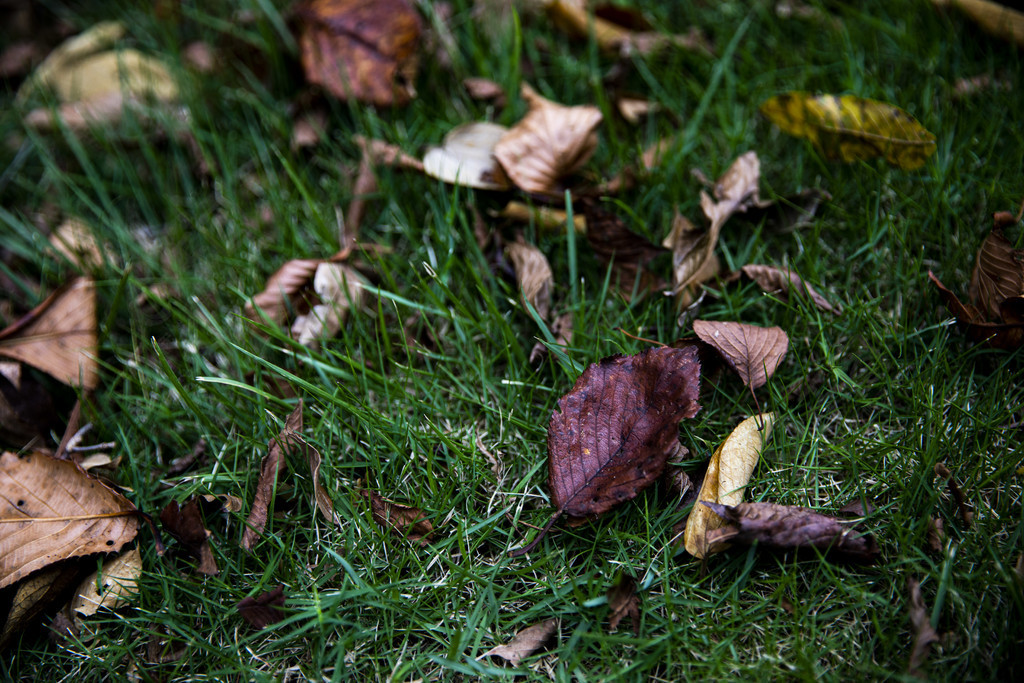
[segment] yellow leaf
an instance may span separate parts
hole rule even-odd
[[[745,487],[749,480],[771,433],[775,418],[774,413],[762,413],[742,421],[712,455],[699,495],[687,521],[684,538],[685,549],[692,555],[701,558],[715,551],[706,547],[705,538],[708,531],[723,526],[725,521],[701,502],[704,501],[734,506],[742,502]]]
[[[790,135],[808,138],[826,158],[847,162],[882,157],[891,164],[904,170],[912,170],[921,167],[936,148],[935,136],[903,110],[883,102],[846,95],[813,95],[802,92],[790,92],[769,99],[761,105],[760,111],[779,128]]]

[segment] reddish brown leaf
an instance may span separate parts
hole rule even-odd
[[[417,67],[417,48],[422,26],[418,13],[407,0],[305,0],[296,9],[299,25],[299,42],[303,67],[308,81],[322,86],[337,98],[344,100],[352,99],[380,106],[403,105],[414,95],[413,84]]]
[[[640,294],[665,287],[663,281],[647,269],[646,265],[665,250],[630,230],[622,219],[612,213],[600,209],[593,201],[583,201],[579,203],[586,217],[588,242],[603,265],[611,264],[618,275],[623,292],[628,296],[635,291]]]
[[[340,526],[341,521],[335,511],[330,495],[320,480],[320,470],[322,463],[322,457],[317,449],[303,442],[303,447],[305,451],[309,467],[314,490],[314,496],[317,508],[327,521]]]
[[[261,465],[261,471],[252,508],[246,522],[241,545],[246,551],[251,550],[262,534],[268,519],[269,506],[276,488],[278,477],[286,468],[285,456],[288,451],[299,449],[304,445],[300,435],[303,424],[303,403],[301,398],[296,408],[288,417],[284,428],[278,436],[270,441],[268,452]]]
[[[363,489],[360,493],[370,501],[373,519],[378,525],[412,541],[418,541],[422,546],[429,542],[429,538],[433,531],[432,523],[424,515],[420,509],[395,503],[383,498],[375,492]]]
[[[1024,342],[1024,320],[1002,324],[985,321],[983,313],[972,305],[962,303],[954,293],[943,285],[933,273],[929,271],[929,278],[938,290],[943,302],[956,318],[958,323],[972,342],[985,344],[994,348],[1012,350],[1020,347]],[[1011,316],[1015,304],[1010,304]]]
[[[928,657],[931,644],[939,641],[939,637],[931,624],[920,589],[920,583],[911,577],[908,581],[908,591],[910,600],[909,611],[909,616],[914,629],[914,640],[908,664],[908,674],[919,677],[925,677],[921,669]]]
[[[272,590],[264,592],[257,596],[245,598],[238,603],[236,608],[240,616],[252,627],[258,629],[263,629],[284,619],[287,614],[280,608],[284,607],[286,599],[283,585]]]
[[[727,526],[708,532],[706,541],[709,547],[717,543],[730,542],[748,545],[756,543],[768,548],[786,550],[815,549],[844,560],[869,563],[877,558],[879,550],[871,534],[857,534],[837,519],[802,507],[781,505],[770,503],[741,503],[735,506],[702,502],[728,522]]]
[[[970,299],[993,319],[1001,319],[1000,307],[1004,300],[1024,295],[1024,250],[1015,250],[1001,229],[993,229],[983,242],[977,254],[969,292]]]
[[[219,572],[209,541],[211,534],[205,527],[199,507],[199,499],[193,497],[184,506],[180,507],[177,501],[172,501],[160,512],[160,519],[161,523],[168,533],[178,540],[199,562],[197,569],[199,573],[207,575],[215,575]]]
[[[308,306],[303,306],[302,292],[309,287],[317,268],[323,261],[319,259],[298,259],[288,261],[268,279],[265,289],[250,300],[245,307],[246,316],[254,320],[260,320],[258,311],[280,326],[288,319],[290,312],[308,310]]]
[[[571,391],[560,399],[551,419],[548,432],[549,482],[556,511],[544,531],[564,512],[574,518],[594,517],[633,497],[659,477],[669,456],[677,450],[679,421],[697,414],[700,366],[695,348],[679,349],[665,347],[650,349],[634,356],[612,356],[588,367],[578,379]],[[530,551],[543,536],[543,532],[527,546],[508,554],[514,557]]]
[[[807,296],[819,308],[830,313],[838,312],[825,298],[809,285],[804,282],[794,270],[777,268],[772,266],[755,264],[747,264],[740,269],[742,273],[756,282],[761,289],[768,293],[779,292],[787,295],[792,290]]]
[[[753,389],[763,386],[776,370],[788,348],[788,335],[779,327],[767,328],[740,323],[697,320],[694,324],[694,331],[701,340],[715,348],[739,375],[744,384]]]
[[[639,636],[640,626],[639,598],[636,592],[636,584],[634,579],[628,574],[624,572],[620,576],[619,581],[608,591],[608,600],[611,611],[609,622],[608,631],[612,632],[616,630],[620,622],[628,615],[634,634]]]
[[[551,619],[528,627],[517,633],[515,637],[506,644],[493,648],[479,657],[496,656],[503,658],[514,666],[518,666],[523,658],[530,656],[540,648],[557,630],[557,619]]]
[[[495,107],[502,108],[506,105],[506,96],[503,88],[497,83],[488,79],[477,77],[471,77],[463,80],[462,84],[472,99],[486,101],[493,101]]]

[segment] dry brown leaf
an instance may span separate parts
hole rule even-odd
[[[636,582],[628,573],[622,572],[618,581],[608,592],[608,601],[610,609],[608,632],[612,632],[616,630],[620,622],[627,616],[629,617],[633,633],[639,636],[640,622],[639,597],[636,592]]]
[[[975,22],[985,31],[1000,39],[1015,43],[1019,47],[1024,48],[1024,13],[1003,4],[986,0],[931,0],[936,6],[943,7],[952,5],[960,10]]]
[[[140,550],[137,547],[104,562],[100,571],[93,573],[81,583],[70,603],[71,612],[83,616],[92,616],[101,608],[114,610],[128,603],[129,598],[139,592],[138,581],[142,574],[143,568]]]
[[[364,279],[353,267],[339,263],[321,262],[317,267],[313,279],[313,290],[320,298],[321,303],[315,304],[308,313],[297,316],[291,328],[292,335],[304,346],[315,348],[323,338],[330,338],[337,334],[352,307],[358,307],[362,302]]]
[[[599,108],[590,105],[565,106],[543,98],[525,83],[520,92],[530,108],[526,116],[508,131],[494,147],[494,155],[512,182],[524,191],[542,195],[557,195],[560,190],[559,181],[583,166],[595,151],[598,140],[596,130],[603,118]]]
[[[573,334],[573,316],[571,312],[557,316],[550,326],[550,331],[555,340],[555,344],[563,347],[567,347],[571,345]],[[536,362],[548,352],[548,347],[543,343],[538,341],[531,350],[529,361],[531,364]]]
[[[1004,301],[1024,294],[1024,250],[1015,250],[1001,228],[996,228],[991,231],[982,244],[977,254],[969,291],[970,299],[991,319],[1002,319],[1001,306]]]
[[[80,564],[76,562],[61,562],[33,573],[11,589],[14,593],[11,600],[11,605],[0,632],[0,651],[17,638],[57,601],[66,599],[67,591],[80,582],[83,573]]]
[[[713,548],[706,540],[708,532],[723,526],[725,522],[709,508],[701,503],[706,502],[734,505],[741,503],[746,486],[771,433],[775,420],[774,413],[763,413],[746,419],[738,425],[713,454],[695,504],[687,521],[684,539],[685,548],[690,554],[700,558],[723,548]]]
[[[352,139],[360,148],[364,156],[370,160],[374,165],[398,168],[423,173],[424,169],[422,162],[418,159],[407,154],[398,146],[378,139],[366,138],[361,135],[353,135]]]
[[[742,273],[756,282],[761,289],[768,293],[781,292],[787,295],[792,290],[807,296],[819,308],[830,313],[838,312],[822,295],[809,285],[805,283],[795,271],[766,265],[754,264],[747,264],[740,269]]]
[[[520,235],[516,242],[509,243],[506,247],[506,253],[514,268],[523,299],[531,304],[542,320],[547,320],[550,313],[551,294],[554,283],[553,273],[546,257],[536,246],[525,243]]]
[[[579,203],[586,218],[588,243],[604,266],[611,264],[618,276],[621,291],[628,299],[635,293],[640,296],[665,288],[663,280],[646,266],[655,258],[665,250],[629,229],[624,220],[617,215],[602,209],[593,201],[585,200]]]
[[[98,344],[96,314],[96,294],[93,280],[80,276],[57,290],[20,320],[0,332],[0,355],[16,359],[44,371],[63,383],[89,390],[96,388],[99,384],[98,361]]]
[[[571,36],[585,38],[593,32],[598,48],[610,53],[650,55],[672,47],[690,51],[709,53],[710,47],[706,39],[695,27],[683,35],[665,34],[642,29],[646,22],[637,23],[635,18],[631,13],[609,4],[609,11],[599,7],[592,17],[585,0],[542,0],[549,16],[556,25]]]
[[[268,279],[265,289],[245,304],[245,315],[252,320],[259,320],[258,312],[264,315],[277,325],[283,325],[292,311],[301,310],[302,293],[309,285],[312,278],[318,267],[323,261],[319,259],[298,259],[288,261]]]
[[[776,370],[788,348],[788,335],[779,327],[768,328],[740,323],[731,322],[696,320],[693,325],[694,331],[700,339],[714,348],[738,374],[745,385],[753,389],[763,386]]]
[[[123,496],[87,474],[70,461],[55,459],[40,453],[17,455],[6,451],[0,458],[0,588],[11,584],[36,570],[61,560],[97,553],[117,552],[136,536],[138,525],[135,507]]]
[[[673,255],[673,294],[676,298],[678,310],[683,310],[693,303],[702,285],[717,276],[720,270],[719,261],[714,251],[716,245],[721,224],[711,230],[704,231],[699,229],[677,211],[674,216],[671,231],[662,243],[663,247],[671,251]]]
[[[908,581],[909,605],[909,617],[914,630],[914,639],[908,664],[908,674],[919,677],[925,677],[921,669],[928,657],[931,644],[939,641],[939,636],[932,626],[920,589],[920,583],[911,577]]]
[[[303,446],[305,450],[313,487],[316,506],[325,519],[332,524],[341,525],[341,520],[335,511],[331,497],[327,490],[320,481],[320,471],[322,464],[322,457],[318,450],[303,441]]]
[[[303,422],[303,403],[301,398],[296,409],[289,415],[281,432],[270,442],[267,455],[262,462],[253,505],[247,520],[241,543],[243,549],[250,552],[262,534],[268,520],[269,506],[275,492],[279,476],[287,468],[285,456],[287,452],[302,447],[304,443],[301,437]]]
[[[379,106],[404,105],[414,96],[414,82],[418,64],[417,53],[422,24],[418,13],[407,0],[304,0],[294,10],[299,22],[299,42],[302,63],[308,82],[322,86],[335,97],[344,100],[352,99]]]
[[[428,543],[433,532],[433,526],[429,519],[425,518],[423,512],[417,508],[399,504],[385,499],[375,492],[364,489],[359,493],[370,501],[372,518],[379,526],[407,539],[424,545]]]
[[[496,145],[508,132],[507,127],[487,122],[475,122],[457,126],[446,135],[442,146],[430,148],[423,158],[423,173],[446,183],[486,190],[504,190],[510,187],[509,181],[494,156]]]
[[[67,219],[51,234],[49,242],[54,249],[82,271],[95,271],[101,269],[106,262],[114,263],[114,257],[105,246],[98,243],[93,232],[85,221],[79,218],[73,217]]]
[[[182,506],[176,501],[169,502],[160,513],[160,521],[166,531],[180,542],[199,563],[196,570],[203,575],[215,575],[219,572],[210,542],[211,534],[204,524],[197,497],[193,497]]]
[[[245,598],[238,603],[236,608],[240,616],[251,626],[257,629],[263,629],[284,619],[286,615],[283,609],[286,599],[283,586],[278,586],[277,588],[264,592],[257,596]]]
[[[760,163],[756,152],[750,151],[737,158],[730,167],[716,182],[713,189],[715,201],[705,193],[701,192],[701,207],[711,224],[710,231],[716,234],[723,224],[734,214],[755,207],[764,208],[771,204],[759,198]]]
[[[481,655],[478,659],[490,656],[497,656],[503,658],[513,666],[518,666],[524,658],[534,654],[556,632],[558,624],[557,619],[549,619],[540,623],[525,628],[516,634],[508,643],[495,647]]]
[[[944,304],[955,316],[959,325],[963,328],[969,339],[976,343],[982,343],[998,349],[1012,350],[1020,347],[1024,342],[1024,319],[1015,318],[1011,310],[1011,321],[1006,323],[987,322],[982,312],[972,305],[962,303],[954,293],[943,285],[930,270],[928,276],[939,292]],[[1002,306],[1000,312],[1004,312]]]

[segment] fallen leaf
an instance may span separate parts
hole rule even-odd
[[[282,620],[287,616],[283,609],[286,599],[283,586],[278,586],[277,588],[264,592],[257,596],[244,598],[237,604],[236,608],[240,616],[252,627],[258,629],[263,629]]]
[[[629,616],[633,634],[639,635],[640,625],[639,597],[636,592],[636,582],[627,572],[622,572],[618,581],[608,592],[608,601],[610,609],[608,632],[614,632],[624,617]]]
[[[79,269],[85,271],[96,271],[102,269],[105,263],[114,263],[114,258],[107,248],[97,242],[95,235],[87,223],[79,218],[73,217],[66,220],[51,234],[49,242],[51,246]]]
[[[943,7],[952,5],[960,10],[986,32],[1002,40],[1010,41],[1020,47],[1024,47],[1024,13],[1007,5],[986,0],[931,0],[936,6]]]
[[[679,310],[687,309],[696,299],[698,292],[704,283],[716,277],[720,270],[719,261],[714,251],[718,237],[718,230],[702,230],[677,211],[674,216],[670,232],[661,245],[672,252],[673,258],[673,285],[672,290]]]
[[[244,502],[240,497],[228,494],[203,494],[197,497],[202,501],[201,505],[204,516],[212,512],[223,511],[227,513],[236,513],[241,512],[244,507]]]
[[[928,549],[934,553],[938,554],[942,553],[945,539],[944,524],[942,519],[938,517],[930,517],[928,521],[928,525],[926,537],[926,542]]]
[[[696,320],[693,324],[694,331],[700,339],[714,348],[738,374],[743,382],[752,390],[763,386],[776,370],[788,348],[788,335],[779,327],[768,328],[740,323],[731,322]]]
[[[984,344],[998,349],[1013,350],[1024,345],[1024,321],[1014,318],[1014,312],[1010,310],[1012,322],[1000,323],[986,321],[981,311],[972,305],[962,303],[956,295],[942,284],[931,270],[927,275],[939,292],[944,304],[955,316],[959,325],[973,343]],[[1000,313],[1004,312],[1001,306]]]
[[[615,103],[617,110],[624,120],[633,125],[637,125],[646,117],[656,112],[660,109],[660,104],[642,98],[628,97],[624,96],[617,99]]]
[[[909,607],[909,617],[914,630],[914,641],[912,647],[907,669],[909,675],[920,677],[925,677],[921,669],[928,657],[931,644],[939,641],[939,636],[932,626],[920,589],[920,583],[915,579],[909,578],[907,582],[910,602]]]
[[[839,313],[825,298],[812,287],[804,282],[795,271],[766,265],[754,264],[748,264],[741,268],[742,274],[755,281],[762,290],[769,293],[780,292],[787,296],[791,290],[806,296],[819,308],[832,314]]]
[[[553,523],[564,513],[575,519],[569,523],[580,523],[634,497],[659,477],[669,456],[677,450],[679,421],[697,414],[700,368],[696,348],[676,349],[664,347],[651,349],[632,356],[612,356],[588,367],[579,377],[571,391],[561,398],[551,418],[548,431],[549,483],[556,511],[542,531],[529,545],[509,553],[512,558],[522,555],[533,549]]]
[[[279,476],[286,468],[286,453],[303,445],[301,434],[303,423],[303,404],[300,400],[295,410],[289,415],[281,432],[269,443],[268,454],[262,461],[254,502],[247,520],[241,543],[243,549],[250,551],[261,536],[268,520],[269,506],[275,492]]]
[[[327,112],[323,109],[315,109],[308,112],[304,112],[295,118],[293,125],[290,147],[294,149],[299,149],[316,146],[325,138],[328,126]]]
[[[702,503],[737,505],[742,502],[745,489],[771,433],[775,420],[774,413],[764,413],[747,418],[740,423],[712,455],[696,502],[687,520],[684,538],[686,551],[700,559],[717,550],[707,538],[710,532],[723,526],[723,520]]]
[[[529,205],[518,201],[511,201],[496,215],[512,221],[533,224],[539,231],[550,232],[565,232],[568,221],[568,214],[565,210],[534,204]],[[585,216],[579,213],[573,213],[573,229],[576,234],[586,234],[587,230]]]
[[[0,441],[23,447],[35,442],[42,444],[46,442],[48,433],[57,427],[57,416],[51,395],[24,367],[19,361],[0,361]]]
[[[567,347],[571,345],[574,330],[573,325],[573,314],[570,312],[557,316],[550,326],[550,331],[555,340],[555,344],[562,347]],[[543,343],[538,341],[531,350],[529,358],[530,364],[535,363],[547,353],[548,347]]]
[[[520,235],[516,242],[509,243],[506,247],[506,253],[514,268],[523,299],[531,304],[542,320],[547,320],[550,312],[551,298],[551,291],[554,284],[553,274],[546,257],[536,246],[525,243]]]
[[[22,580],[9,590],[14,591],[6,617],[0,630],[0,651],[23,634],[38,618],[58,601],[66,599],[68,590],[78,584],[83,574],[81,563],[73,562],[60,562],[33,573]]]
[[[469,77],[462,81],[463,86],[467,91],[471,98],[482,101],[491,101],[499,109],[504,108],[506,101],[506,97],[504,89],[499,84],[492,80],[478,77]]]
[[[970,527],[973,520],[974,514],[965,495],[958,485],[952,473],[944,463],[937,463],[934,467],[934,473],[947,481],[947,486],[956,503],[959,514],[965,527]]]
[[[322,86],[338,99],[351,99],[379,106],[403,105],[409,102],[415,93],[413,86],[418,65],[417,51],[422,25],[419,15],[407,0],[304,0],[294,10],[299,23],[298,38],[303,68],[308,82]]]
[[[178,540],[199,562],[196,571],[205,575],[216,575],[219,571],[209,539],[211,534],[205,527],[199,507],[199,500],[193,497],[182,506],[176,501],[170,501],[159,514],[161,523],[168,533]]]
[[[71,612],[84,616],[92,616],[101,608],[114,610],[128,603],[130,597],[139,593],[138,581],[142,574],[143,568],[140,550],[137,547],[104,562],[100,571],[92,574],[81,583],[70,603]]]
[[[760,163],[758,156],[755,151],[748,151],[737,158],[716,182],[713,188],[713,193],[716,201],[709,210],[705,208],[706,215],[712,222],[713,228],[717,220],[723,222],[737,212],[743,212],[753,207],[764,207],[771,203],[759,199]],[[702,199],[702,208],[706,204]]]
[[[245,306],[245,313],[248,318],[257,321],[259,312],[275,324],[283,325],[293,311],[302,311],[302,299],[301,294],[308,286],[318,267],[323,261],[319,259],[298,259],[288,261],[269,278],[263,291],[252,298]]]
[[[636,15],[631,11],[612,5],[596,8],[593,15],[588,10],[586,0],[542,0],[549,16],[556,25],[571,36],[585,38],[593,34],[599,48],[610,53],[649,55],[671,48],[710,53],[710,48],[706,39],[696,28],[683,35],[666,34],[636,28],[649,24],[636,22]]]
[[[313,290],[319,296],[321,303],[313,305],[308,313],[298,315],[292,325],[291,334],[304,346],[315,348],[321,339],[332,337],[338,333],[344,320],[352,308],[361,305],[365,280],[353,267],[339,263],[321,262],[317,267],[313,279]]]
[[[779,128],[790,135],[807,138],[827,159],[848,162],[882,157],[891,164],[903,170],[913,170],[921,167],[936,150],[935,136],[904,111],[886,103],[849,95],[813,95],[803,92],[790,92],[769,99],[761,105],[760,111]]]
[[[640,295],[665,288],[663,280],[645,267],[654,259],[666,251],[629,229],[621,218],[617,215],[599,208],[594,202],[588,200],[579,202],[586,218],[588,242],[602,264],[606,267],[610,264],[618,275],[620,289],[627,298],[636,293]]]
[[[509,181],[494,156],[496,145],[508,131],[507,127],[487,122],[475,122],[457,126],[446,135],[442,146],[430,148],[423,158],[423,172],[427,175],[452,184],[486,190],[507,190],[510,186]]]
[[[99,354],[96,315],[96,294],[93,281],[89,278],[79,277],[60,288],[18,321],[0,332],[0,355],[15,359],[37,368],[66,384],[88,390],[95,389],[99,384],[98,361]]]
[[[742,503],[732,506],[711,502],[702,501],[702,505],[707,507],[728,524],[707,532],[706,541],[709,548],[726,541],[748,545],[756,543],[763,547],[784,550],[796,550],[813,548],[841,559],[857,562],[873,562],[880,553],[872,535],[856,533],[837,519],[802,507],[781,505],[770,503]]]
[[[364,156],[370,160],[374,165],[398,168],[423,173],[424,169],[422,162],[418,159],[406,153],[398,146],[381,140],[367,138],[358,134],[352,136],[352,140],[359,146]]]
[[[1014,249],[1001,228],[994,228],[983,242],[977,253],[968,296],[991,319],[1003,319],[1001,307],[1005,300],[1021,296],[1024,292],[1024,250]]]
[[[334,509],[333,503],[329,493],[320,480],[320,471],[322,464],[322,457],[318,450],[303,441],[303,447],[306,453],[307,461],[313,486],[315,503],[322,516],[330,523],[340,526],[341,521]]]
[[[559,181],[583,166],[594,153],[598,140],[596,130],[603,118],[599,108],[590,105],[565,106],[543,98],[525,83],[520,92],[530,108],[526,116],[506,132],[494,147],[493,153],[508,177],[515,185],[526,192],[550,196],[559,194]]]
[[[58,561],[90,554],[116,552],[135,537],[138,527],[137,510],[125,497],[90,476],[70,461],[55,459],[40,453],[17,455],[6,451],[0,458],[0,589],[35,571]]]
[[[519,632],[507,643],[493,648],[482,655],[478,659],[490,656],[497,656],[503,658],[513,666],[518,666],[524,658],[533,654],[556,632],[558,623],[556,619],[550,619],[525,628]]]
[[[418,508],[402,505],[385,499],[375,492],[364,489],[359,493],[370,501],[372,518],[379,526],[411,541],[417,542],[421,545],[426,545],[433,532],[433,526],[429,519],[425,518],[423,512]]]

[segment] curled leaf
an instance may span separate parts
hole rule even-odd
[[[301,449],[305,444],[301,437],[303,422],[303,402],[300,400],[295,410],[289,415],[281,432],[270,442],[267,456],[263,459],[252,508],[246,522],[246,526],[241,542],[242,548],[250,552],[261,536],[268,520],[269,506],[275,492],[279,476],[286,468],[285,456],[287,451]]]
[[[1001,228],[994,228],[983,242],[977,254],[969,291],[970,298],[992,319],[1002,319],[1001,306],[1005,300],[1021,296],[1024,292],[1024,250],[1015,250]]]
[[[365,280],[354,268],[340,263],[321,262],[317,267],[313,279],[313,289],[322,302],[313,306],[307,314],[298,315],[292,326],[292,334],[303,346],[314,347],[319,343],[320,339],[332,337],[341,329],[341,325],[351,309],[360,305],[363,296]]]
[[[515,270],[520,287],[523,299],[531,304],[543,320],[547,320],[550,312],[551,292],[554,282],[553,274],[547,259],[541,251],[535,246],[527,243],[520,237],[517,241],[507,245],[506,252]]]
[[[754,264],[748,264],[741,268],[742,274],[755,281],[761,289],[768,293],[781,292],[788,295],[791,290],[806,296],[819,308],[830,313],[837,313],[836,309],[819,293],[809,285],[804,282],[796,272],[788,268],[784,269],[766,265]]]
[[[549,619],[540,623],[525,628],[519,632],[507,643],[493,648],[479,657],[496,656],[503,658],[513,666],[518,666],[524,658],[529,656],[536,652],[557,630],[557,619]]]
[[[372,515],[375,522],[380,526],[421,545],[428,543],[433,531],[433,526],[429,519],[425,518],[423,512],[417,508],[396,503],[385,499],[375,492],[363,489],[360,493],[370,501]]]
[[[1012,350],[1020,347],[1024,342],[1024,317],[1019,317],[1016,300],[1021,297],[1004,301],[1000,308],[1000,314],[1010,313],[1009,318],[1005,323],[988,322],[981,311],[971,304],[965,304],[930,271],[929,278],[938,291],[946,307],[954,314],[958,323],[973,342],[985,344],[994,348]]]
[[[301,309],[301,293],[309,284],[312,277],[322,261],[318,259],[298,259],[288,261],[269,278],[263,291],[252,298],[245,306],[246,316],[256,321],[260,312],[279,326],[289,318],[290,312]]]
[[[445,136],[443,146],[429,149],[423,159],[423,169],[425,174],[451,184],[487,190],[506,190],[511,185],[494,156],[495,147],[508,131],[506,127],[486,122],[475,122],[456,127]]]
[[[718,229],[701,230],[680,213],[676,212],[669,235],[663,241],[662,246],[670,250],[673,256],[673,291],[679,310],[685,309],[693,303],[701,286],[718,275],[720,268],[719,261],[714,251],[718,236]]]
[[[742,323],[698,320],[694,322],[694,331],[701,340],[714,348],[738,374],[745,385],[753,389],[763,386],[776,370],[788,348],[788,335],[779,327],[766,328]]]

